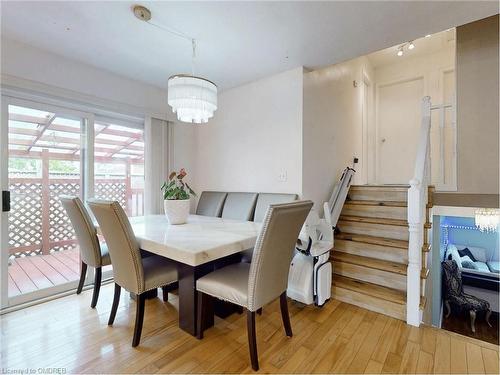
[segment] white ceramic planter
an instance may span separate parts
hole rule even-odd
[[[184,200],[164,200],[164,210],[168,220],[170,224],[177,225],[186,223],[189,214],[190,204],[190,199]]]

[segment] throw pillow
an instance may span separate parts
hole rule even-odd
[[[458,252],[461,258],[462,257],[467,256],[474,262],[478,261],[477,260],[474,256],[469,249],[469,248],[465,247],[467,248],[465,248],[461,250],[459,248]]]
[[[449,244],[448,243],[446,259],[450,259],[449,257],[451,256],[451,259],[455,261],[459,268],[461,267],[461,263],[460,256],[457,249],[455,245],[451,244]]]
[[[472,259],[468,256],[461,256],[460,259],[462,263],[465,261],[473,262],[472,261]]]
[[[462,267],[468,269],[478,270],[478,266],[472,261],[468,260],[464,260],[462,263]]]

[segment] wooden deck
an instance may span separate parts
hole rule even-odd
[[[80,271],[80,264],[78,247],[73,249],[56,252],[46,255],[28,256],[11,260],[8,269],[8,295],[11,297],[62,284],[79,279]]]

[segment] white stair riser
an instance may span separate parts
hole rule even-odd
[[[387,225],[385,224],[367,223],[346,221],[340,220],[337,225],[341,232],[345,232],[350,233],[366,235],[381,237],[392,239],[404,240],[408,241],[409,237],[408,226]]]
[[[407,202],[407,190],[380,189],[374,188],[350,188],[348,195],[352,200],[364,200],[387,201],[394,201]]]
[[[407,253],[407,249],[404,249],[389,247],[346,240],[335,239],[334,244],[334,251],[336,251],[361,256],[407,264],[408,258]]]
[[[342,211],[342,215],[351,216],[371,217],[378,218],[385,218],[394,219],[407,220],[407,207],[389,206],[377,206],[369,205],[353,204],[349,204],[346,202],[344,206]]]
[[[354,264],[335,261],[333,263],[334,273],[339,275],[348,277],[395,289],[406,291],[406,275],[396,274],[398,273],[389,272],[367,267],[361,266]]]
[[[406,319],[406,306],[358,292],[348,289],[341,288],[334,285],[332,289],[333,298],[343,302],[351,304],[398,319],[405,321]]]

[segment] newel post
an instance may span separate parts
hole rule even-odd
[[[410,187],[408,191],[408,214],[409,236],[407,279],[407,323],[418,327],[420,324],[420,283],[421,261],[422,235],[423,228],[421,206],[421,201],[422,197],[421,193],[422,185],[420,181],[414,179],[410,181]]]

